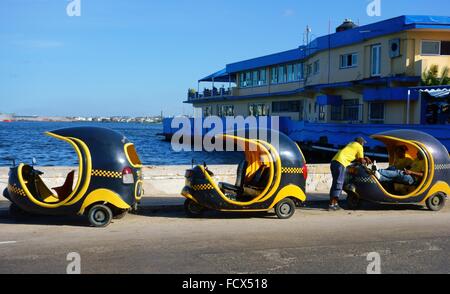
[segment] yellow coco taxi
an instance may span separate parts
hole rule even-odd
[[[394,130],[378,134],[372,136],[372,138],[381,141],[386,145],[389,155],[390,166],[394,166],[397,159],[395,149],[401,146],[405,151],[405,156],[410,162],[419,161],[422,167],[423,176],[412,185],[407,185],[400,183],[391,182],[385,183],[378,180],[376,172],[362,165],[357,164],[348,168],[346,182],[344,190],[348,195],[347,201],[350,208],[355,209],[359,207],[361,200],[366,200],[379,203],[394,204],[400,204],[404,203],[426,205],[431,211],[440,211],[445,205],[446,197],[450,195],[450,160],[448,150],[437,139],[423,132],[412,130]]]
[[[8,186],[3,195],[12,202],[10,208],[12,215],[25,212],[32,214],[45,215],[86,215],[93,226],[104,227],[108,225],[113,218],[121,218],[129,211],[135,209],[143,193],[141,170],[142,166],[133,144],[128,141],[126,137],[109,129],[93,127],[75,127],[48,132],[47,135],[66,142],[72,146],[76,152],[79,160],[78,178],[74,184],[75,170],[69,173],[63,186],[49,189],[41,178],[43,174],[31,165],[22,164],[12,167],[9,174]]]
[[[237,179],[235,184],[219,183],[213,179],[214,175],[206,166],[199,166],[186,171],[186,185],[182,191],[182,195],[186,197],[185,208],[187,215],[192,217],[200,216],[205,209],[234,212],[253,212],[275,210],[277,216],[281,219],[288,219],[295,213],[296,205],[306,201],[305,189],[307,176],[307,168],[305,159],[298,145],[285,135],[271,130],[267,130],[267,139],[252,139],[247,136],[237,136],[233,134],[223,134],[215,137],[216,141],[221,140],[225,146],[234,146],[244,153],[245,159],[239,165],[237,169]],[[273,138],[277,138],[276,143]]]

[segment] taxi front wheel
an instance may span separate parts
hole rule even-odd
[[[190,199],[186,199],[184,203],[184,209],[187,216],[192,218],[199,217],[203,214],[204,210],[204,208],[200,206],[200,205]]]
[[[437,193],[427,199],[426,204],[429,210],[430,209],[432,211],[439,211],[443,209],[445,205],[446,201],[446,195],[441,193]]]
[[[108,226],[111,222],[113,218],[113,214],[110,208],[104,205],[100,204],[99,205],[95,205],[89,210],[88,215],[89,222],[90,222],[92,226],[97,227],[104,227]]]
[[[281,219],[288,219],[292,217],[294,215],[296,208],[295,202],[291,199],[290,198],[286,198],[282,200],[275,206],[275,212],[278,218]]]

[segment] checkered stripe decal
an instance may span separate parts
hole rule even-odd
[[[198,185],[195,185],[192,187],[194,191],[201,191],[214,190],[214,187],[210,184],[202,184]]]
[[[437,164],[435,167],[436,170],[445,170],[450,169],[450,164]]]
[[[9,185],[8,186],[8,190],[11,194],[12,193],[25,197],[26,197],[26,194],[24,190],[15,186]]]
[[[98,170],[92,170],[91,175],[95,177],[99,177],[114,178],[122,178],[122,174],[123,173],[114,171]]]
[[[355,180],[355,182],[359,183],[376,184],[376,180],[371,177],[357,177],[353,180]]]
[[[302,168],[294,167],[282,167],[282,173],[289,174],[303,174],[303,170]]]

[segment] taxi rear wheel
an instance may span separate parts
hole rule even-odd
[[[184,203],[184,209],[187,216],[192,218],[199,217],[203,214],[204,210],[205,209],[191,199],[186,199]]]
[[[347,197],[347,205],[349,209],[354,210],[359,209],[361,206],[361,199],[354,193],[349,193]]]
[[[100,204],[99,205],[95,205],[91,208],[90,209],[88,213],[88,219],[92,226],[97,227],[104,227],[108,226],[111,222],[113,218],[113,214],[111,210],[108,206]]]
[[[446,195],[441,193],[438,193],[434,195],[427,199],[426,204],[429,210],[430,209],[432,211],[439,211],[443,209],[445,205],[446,201]]]
[[[9,215],[13,217],[22,217],[29,216],[29,214],[21,208],[15,204],[13,203],[11,203],[9,207]]]
[[[275,206],[275,212],[278,218],[281,219],[288,219],[292,217],[294,215],[296,208],[295,202],[291,199],[290,198],[286,198],[282,200]]]

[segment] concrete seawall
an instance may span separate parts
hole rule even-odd
[[[179,195],[185,180],[184,178],[185,170],[191,166],[145,166],[143,170],[145,196],[175,196]],[[307,193],[328,193],[332,180],[328,164],[309,164],[308,167]],[[38,169],[45,173],[42,177],[49,188],[60,186],[64,183],[67,172],[78,169],[74,167],[41,167]],[[234,183],[236,176],[236,165],[215,165],[208,168],[214,172],[217,181]],[[0,200],[5,200],[2,193],[7,184],[9,167],[0,167],[0,191],[1,193]]]

